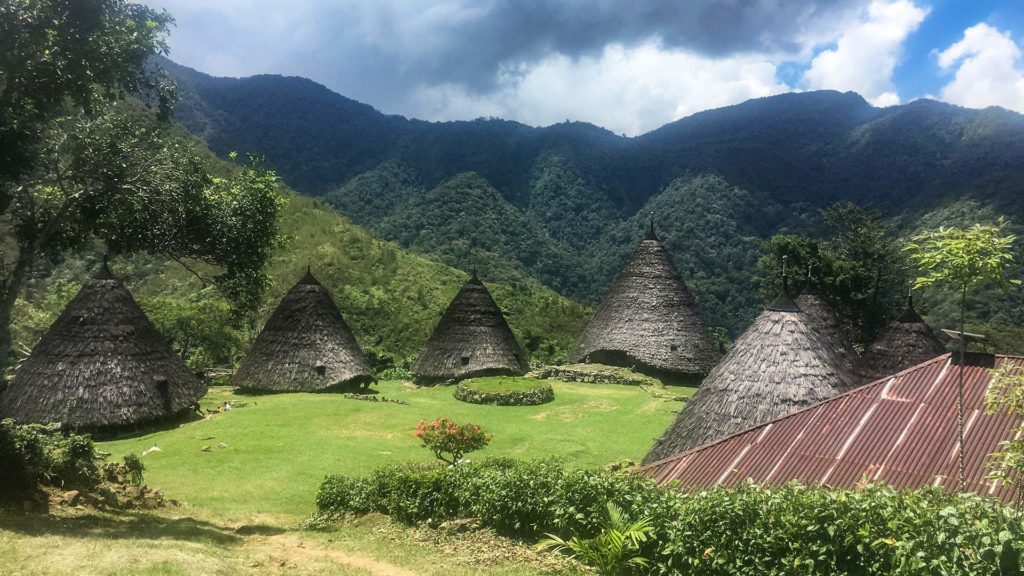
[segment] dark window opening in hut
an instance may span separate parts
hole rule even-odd
[[[158,377],[156,381],[157,389],[161,397],[163,403],[164,411],[170,413],[172,407],[170,391],[170,384],[167,378],[162,377]]]
[[[470,358],[469,356],[462,356],[461,358],[461,362],[463,366],[465,366],[469,364]]]
[[[516,353],[513,353],[513,357],[518,361],[520,359],[520,355],[518,352],[514,352]]]
[[[670,351],[673,352],[677,352],[678,350],[678,345],[674,344],[670,345]]]
[[[324,364],[320,364],[315,367],[315,371],[318,377],[323,377],[326,375],[326,367]]]

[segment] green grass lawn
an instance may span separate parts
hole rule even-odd
[[[313,512],[316,489],[326,474],[366,474],[381,465],[411,461],[430,462],[433,454],[420,446],[412,431],[420,420],[442,417],[479,424],[494,437],[489,447],[469,457],[506,456],[529,458],[556,456],[573,465],[600,466],[626,459],[638,460],[671,422],[682,403],[657,397],[637,386],[579,384],[550,381],[557,397],[549,404],[524,407],[503,407],[468,404],[453,399],[453,387],[417,388],[407,383],[388,381],[373,386],[377,397],[402,400],[409,405],[348,399],[338,394],[237,395],[230,388],[213,388],[202,403],[205,410],[231,402],[236,408],[170,429],[131,438],[99,443],[97,448],[119,458],[130,451],[140,455],[154,446],[160,448],[143,456],[147,484],[182,502],[182,507],[114,515],[95,512],[62,512],[54,518],[0,512],[0,574],[156,574],[434,574],[450,576],[480,574],[524,575],[552,572],[529,548],[484,534],[459,535],[453,542],[438,541],[436,536],[392,525],[382,518],[360,520],[328,533],[296,532],[295,525]],[[494,378],[476,382],[489,387],[518,386],[526,380]]]
[[[406,383],[389,381],[374,385],[378,397],[403,400],[409,405],[353,400],[334,394],[295,394],[240,396],[225,388],[213,388],[203,402],[204,409],[230,402],[237,408],[169,430],[129,439],[100,443],[99,448],[118,457],[131,451],[140,455],[155,445],[161,450],[144,455],[147,482],[191,506],[232,519],[267,514],[297,520],[311,514],[318,484],[326,474],[363,475],[384,464],[432,460],[432,454],[420,446],[412,431],[420,420],[442,417],[478,424],[494,437],[489,447],[469,457],[508,456],[527,458],[558,456],[575,465],[599,466],[626,459],[639,459],[667,427],[682,404],[655,398],[637,387],[549,382],[555,387],[556,400],[540,406],[504,407],[467,404],[453,399],[453,387],[418,388]]]

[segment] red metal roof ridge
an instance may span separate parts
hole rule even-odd
[[[730,435],[698,446],[651,463],[636,469],[638,473],[697,453],[742,435],[749,433],[754,430],[763,428],[783,421],[831,402],[836,401],[864,390],[885,384],[891,380],[907,373],[914,372],[940,360],[949,361],[952,353],[948,352],[941,355],[896,373],[858,387],[774,419],[762,423]],[[994,354],[998,358],[1015,358],[1024,360],[1024,356]]]

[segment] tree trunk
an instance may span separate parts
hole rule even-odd
[[[958,382],[958,407],[957,423],[958,433],[958,480],[960,493],[965,490],[965,468],[964,445],[965,428],[964,417],[964,372],[966,344],[965,327],[965,309],[966,289],[962,289],[960,307],[960,352]]]
[[[34,262],[35,252],[30,247],[22,246],[19,251],[18,258],[10,275],[4,283],[0,292],[0,375],[8,367],[12,345],[11,321],[14,307],[23,285]]]

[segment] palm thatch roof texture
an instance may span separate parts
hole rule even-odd
[[[120,279],[114,276],[105,260],[98,272],[84,285],[49,329],[20,368],[0,401],[0,415],[22,422],[52,423],[59,422],[73,429],[98,429],[128,426],[169,416],[193,407],[206,392],[207,387],[171,348],[138,305]]]
[[[878,340],[871,344],[854,367],[854,377],[862,384],[875,381],[892,375],[946,353],[945,347],[914,308],[912,297],[908,297],[907,307]]]
[[[842,367],[843,363],[828,341],[813,328],[810,320],[784,291],[735,342],[733,348],[708,375],[695,395],[689,399],[672,425],[644,458],[644,463],[650,463],[730,435],[831,397],[848,388],[848,378]]]
[[[501,311],[484,285],[474,273],[451,302],[426,343],[413,369],[416,381],[425,384],[447,381],[454,381],[488,375],[521,375],[529,371],[526,355],[516,340]]]
[[[308,268],[306,273],[286,294],[270,317],[232,378],[232,384],[244,389],[267,391],[320,391],[349,384],[365,385],[375,380],[375,374],[326,288],[316,278]]]
[[[859,358],[850,338],[851,328],[835,311],[815,289],[806,287],[794,301],[805,314],[813,328],[825,339],[831,349],[835,351],[841,363],[841,367],[847,376],[847,381],[854,386],[864,383],[853,377],[854,367]]]
[[[667,252],[655,234],[653,226],[635,250],[625,268],[615,280],[577,342],[570,358],[573,363],[590,362],[630,367],[660,375],[673,375],[694,380],[704,376],[720,358],[719,347],[707,329],[693,296],[671,262]]]

